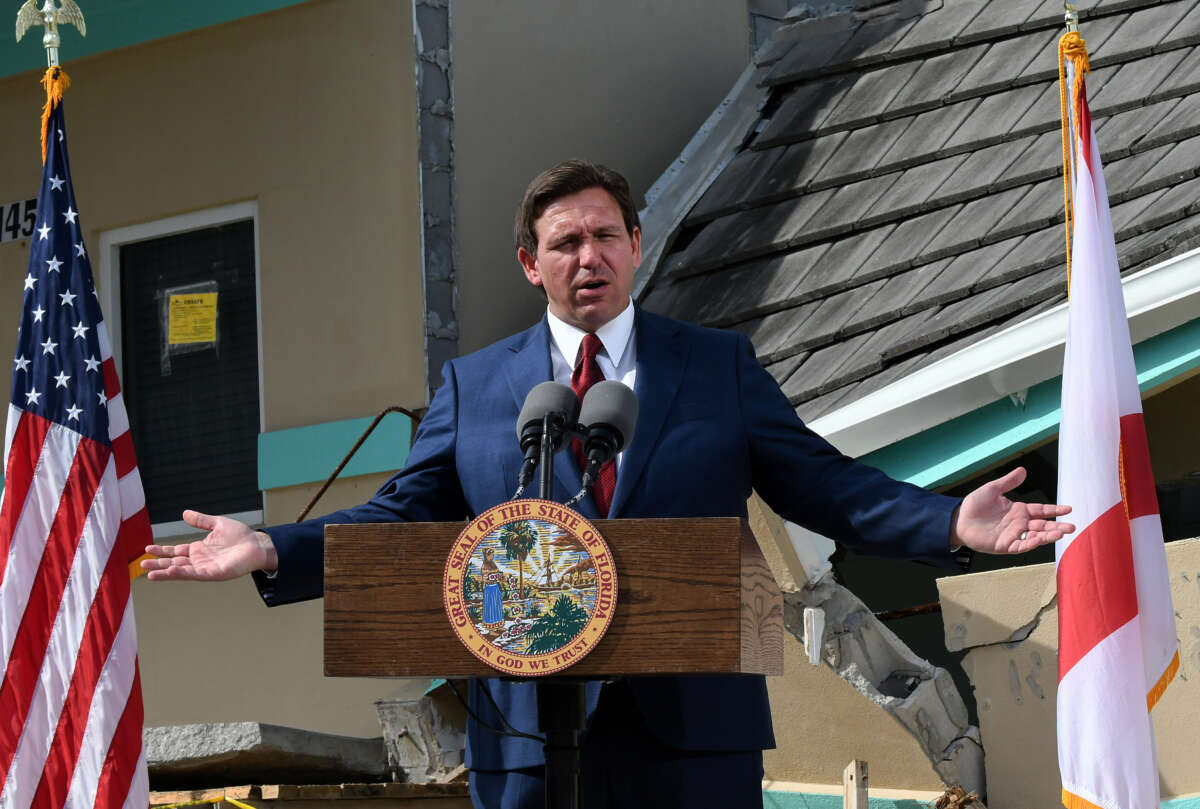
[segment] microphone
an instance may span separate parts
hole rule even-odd
[[[635,394],[627,385],[615,380],[605,380],[597,383],[590,388],[585,396],[578,418],[587,431],[583,440],[586,461],[582,478],[584,490],[590,489],[595,482],[601,467],[632,441],[638,413],[638,402]]]
[[[519,475],[517,497],[532,480],[538,463],[543,438],[543,427],[546,416],[550,415],[551,429],[548,438],[551,442],[551,452],[556,452],[562,448],[565,432],[575,425],[580,409],[579,399],[571,388],[560,383],[549,381],[535,386],[526,397],[517,420],[516,431],[521,448],[525,455]]]

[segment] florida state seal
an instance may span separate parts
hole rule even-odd
[[[578,662],[596,646],[612,621],[617,598],[617,574],[610,550],[594,526],[574,510],[552,501],[530,499],[505,502],[479,515],[459,535],[446,562],[443,583],[444,606],[455,634],[477,658],[507,675],[538,676],[558,672]]]

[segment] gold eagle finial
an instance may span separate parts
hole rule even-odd
[[[81,10],[74,0],[61,0],[61,6],[56,7],[55,0],[46,0],[39,10],[36,0],[26,0],[18,12],[16,23],[16,38],[19,42],[26,32],[35,25],[43,25],[47,29],[42,40],[48,54],[48,62],[50,66],[58,66],[58,50],[61,44],[61,39],[58,32],[59,25],[66,24],[74,25],[79,31],[81,35],[86,36],[86,24]]]

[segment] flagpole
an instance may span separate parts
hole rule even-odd
[[[1068,1],[1063,4],[1065,8],[1064,19],[1068,32],[1078,32],[1078,21],[1079,19],[1077,3]]]

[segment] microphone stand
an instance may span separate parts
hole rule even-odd
[[[582,804],[581,755],[581,738],[587,723],[585,681],[564,677],[540,679],[536,683],[539,730],[544,734],[545,778],[545,809],[580,809]],[[554,448],[562,431],[548,412],[543,418],[540,452],[539,495],[541,499],[552,499]]]

